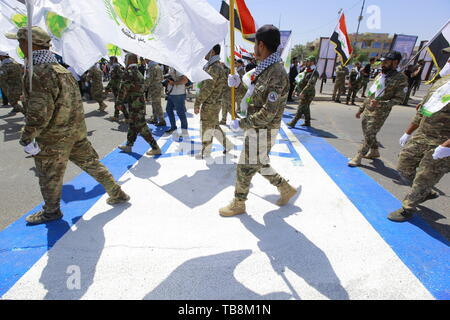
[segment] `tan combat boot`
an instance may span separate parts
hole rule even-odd
[[[279,206],[283,206],[287,204],[292,197],[296,195],[297,191],[297,190],[286,181],[279,186],[278,185],[278,189],[280,193],[280,198],[277,202],[276,204]]]
[[[380,154],[378,149],[370,149],[368,153],[364,156],[364,158],[369,159],[373,159],[380,158]]]
[[[158,147],[159,148],[148,150],[150,151],[146,152],[146,155],[153,156],[161,155],[162,153],[161,149]]]
[[[353,158],[348,162],[348,166],[353,167],[357,167],[361,165],[362,155],[359,154]]]
[[[99,104],[99,109],[97,109],[101,112],[104,112],[105,110],[108,106],[103,102]]]
[[[118,195],[114,197],[110,197],[106,200],[107,204],[112,205],[114,205],[124,203],[129,201],[130,200],[130,196],[128,196],[122,189]]]
[[[124,145],[126,146],[118,146],[118,148],[124,152],[129,153],[131,153],[132,149],[132,147],[130,146]]]
[[[224,217],[231,217],[237,215],[243,214],[246,212],[245,201],[234,198],[232,202],[227,206],[219,210],[220,215]]]

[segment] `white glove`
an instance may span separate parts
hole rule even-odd
[[[38,145],[34,140],[33,142],[24,147],[24,151],[28,154],[35,156],[35,155],[39,154],[41,150]]]
[[[448,147],[438,146],[435,150],[433,154],[433,159],[436,160],[442,159],[445,158],[450,157],[450,148]]]
[[[402,147],[404,147],[411,137],[412,136],[406,133],[400,138],[399,143]]]
[[[235,87],[235,88],[239,87],[239,86],[241,82],[240,76],[236,74],[235,75],[231,75],[231,73],[228,77],[228,86],[231,87]]]
[[[240,130],[240,120],[236,119],[232,121],[230,126],[231,130],[235,132]]]

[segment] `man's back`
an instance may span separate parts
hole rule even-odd
[[[78,85],[76,81],[69,70],[57,63],[46,63],[34,65],[34,73],[32,85],[32,93],[29,89],[28,72],[25,78],[25,98],[28,104],[26,119],[23,136],[28,140],[36,139],[40,144],[62,144],[82,140],[87,136],[84,115],[84,110]]]

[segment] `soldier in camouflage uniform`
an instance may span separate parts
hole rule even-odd
[[[151,118],[148,122],[157,126],[166,126],[164,115],[161,102],[161,95],[163,88],[162,82],[163,80],[163,71],[160,65],[153,61],[149,61],[148,66],[146,73],[145,85],[151,100],[152,106],[152,112],[153,114]]]
[[[213,140],[215,136],[223,146],[226,153],[234,147],[232,143],[227,139],[219,124],[219,115],[222,105],[222,96],[224,92],[227,81],[226,72],[220,61],[220,45],[216,45],[208,54],[205,58],[208,62],[204,68],[207,73],[213,78],[200,82],[200,91],[194,104],[194,110],[195,114],[200,114],[201,128],[200,132],[202,141],[202,149],[197,158],[201,159],[210,156]]]
[[[258,172],[273,185],[277,187],[281,195],[276,204],[280,206],[286,205],[291,198],[296,194],[297,190],[293,187],[270,166],[269,159],[270,151],[274,144],[280,127],[290,88],[289,78],[277,49],[280,43],[280,31],[272,25],[266,25],[257,30],[256,34],[255,55],[257,59],[261,61],[256,70],[252,82],[254,89],[248,111],[248,116],[240,120],[234,120],[231,126],[233,130],[245,129],[244,146],[237,168],[237,178],[235,190],[235,197],[229,205],[219,210],[220,216],[229,217],[245,213],[246,209],[245,205],[253,176]]]
[[[401,53],[393,51],[386,54],[381,58],[383,71],[379,79],[384,79],[385,86],[380,93],[374,92],[365,100],[356,115],[358,119],[362,117],[362,126],[364,137],[364,141],[356,156],[349,161],[348,165],[352,167],[360,166],[362,158],[374,159],[380,157],[378,149],[378,143],[376,136],[384,124],[390,113],[393,106],[401,104],[405,96],[408,84],[406,76],[404,74],[397,71],[397,67],[402,58]],[[376,81],[372,88],[378,86]]]
[[[10,113],[24,112],[24,110],[19,103],[21,96],[23,92],[23,85],[22,81],[23,75],[24,70],[22,65],[16,62],[6,53],[2,53],[0,56],[0,61],[2,62],[0,68],[0,83],[2,87],[4,93],[8,99],[13,109]]]
[[[110,59],[111,68],[110,75],[111,80],[110,81],[105,89],[105,97],[111,90],[114,96],[114,102],[116,102],[119,92],[122,81],[125,71],[123,67],[118,63],[117,57],[113,56]],[[114,122],[118,122],[119,120],[120,110],[124,115],[126,121],[128,121],[129,117],[128,111],[125,108],[119,109],[116,103],[114,109],[114,115],[108,119]]]
[[[236,112],[239,112],[240,108],[240,104],[247,91],[242,81],[243,76],[245,75],[245,70],[242,59],[241,60],[236,61],[236,72],[240,77],[241,83],[237,89],[236,87],[235,94],[236,108]],[[222,120],[220,122],[221,125],[226,125],[227,115],[232,114],[231,105],[231,91],[229,88],[225,88],[223,96],[222,116]],[[227,72],[227,76],[230,74],[230,70],[226,67],[225,68]]]
[[[90,68],[87,75],[87,81],[91,82],[91,98],[99,103],[99,111],[104,111],[107,107],[107,106],[104,102],[104,92],[103,83],[102,78],[103,80],[103,74],[98,65],[99,64],[96,64]]]
[[[301,119],[303,114],[306,120],[302,126],[311,127],[311,119],[310,106],[314,98],[316,93],[315,88],[316,83],[319,78],[319,74],[316,69],[315,62],[315,57],[311,56],[306,59],[306,69],[303,74],[303,78],[301,79],[300,83],[298,83],[295,91],[300,92],[300,96],[299,105],[297,112],[294,118],[287,126],[294,128],[297,122]]]
[[[147,125],[145,117],[146,113],[146,109],[144,88],[145,84],[144,77],[138,68],[137,64],[138,60],[136,55],[129,53],[126,57],[126,63],[127,65],[125,73],[123,77],[116,104],[120,109],[128,107],[129,115],[129,125],[127,137],[127,144],[118,148],[125,152],[130,153],[139,133],[150,145],[152,149],[146,153],[148,155],[160,155],[161,151],[157,143]]]
[[[421,112],[421,108],[425,103],[429,101],[433,94],[444,85],[449,85],[450,80],[450,76],[446,76],[435,83],[423,101],[418,107],[418,113],[399,143],[403,144],[407,141],[405,148],[400,153],[398,164],[398,171],[402,177],[412,184],[412,188],[405,198],[402,204],[402,208],[390,214],[387,219],[397,222],[403,222],[411,219],[418,205],[428,200],[434,199],[440,196],[431,189],[440,181],[442,177],[450,171],[450,102],[446,104],[443,108],[430,116],[424,116]],[[417,128],[418,130],[411,139],[411,136]],[[446,99],[448,99],[449,91]]]
[[[98,155],[87,138],[87,131],[84,116],[84,111],[78,84],[70,72],[58,63],[53,53],[49,50],[51,37],[40,27],[32,27],[33,62],[34,66],[32,81],[32,91],[29,86],[29,73],[24,76],[24,97],[27,104],[26,122],[20,140],[20,144],[25,147],[25,151],[29,150],[30,145],[35,147],[34,140],[41,150],[35,148],[31,153],[34,157],[39,182],[45,203],[42,210],[27,217],[26,221],[31,224],[38,224],[61,218],[60,201],[64,175],[68,161],[70,160],[102,184],[109,196],[107,203],[111,205],[129,201],[129,196],[124,193],[105,166],[100,163]],[[27,57],[28,54],[27,28],[20,28],[16,34],[6,34],[8,38],[19,40],[20,47]]]
[[[334,101],[338,103],[341,103],[340,99],[343,94],[345,94],[345,86],[346,78],[349,74],[349,71],[347,67],[343,65],[341,65],[337,67],[336,74],[336,79],[333,91],[332,101]]]
[[[357,62],[350,73],[349,78],[349,89],[348,91],[346,104],[348,105],[351,99],[351,104],[356,106],[355,101],[357,93],[361,88],[362,81],[362,77],[360,72],[361,64]]]

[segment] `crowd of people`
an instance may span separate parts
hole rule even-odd
[[[113,94],[114,114],[109,120],[119,122],[121,112],[128,127],[127,144],[119,147],[123,152],[131,152],[138,135],[142,136],[150,147],[146,155],[157,156],[163,154],[147,123],[166,128],[168,135],[178,130],[175,113],[180,121],[182,135],[187,135],[186,97],[187,89],[193,85],[185,75],[174,69],[127,52],[124,67],[119,63],[117,57],[110,57],[109,64],[101,60],[80,77],[68,66],[61,65],[51,51],[51,37],[39,27],[32,27],[32,43],[28,43],[27,28],[22,28],[15,34],[7,34],[9,38],[18,40],[23,53],[28,56],[28,46],[32,46],[34,70],[32,76],[4,52],[0,52],[0,85],[14,112],[23,112],[26,119],[19,142],[34,159],[45,204],[42,210],[26,218],[29,224],[39,224],[61,218],[60,201],[64,173],[69,159],[101,183],[109,195],[108,204],[114,205],[129,201],[129,197],[114,180],[108,169],[101,164],[98,155],[87,138],[82,97],[86,92],[88,82],[90,98],[99,103],[99,112],[104,112],[108,107],[104,101],[109,93]],[[222,216],[228,217],[246,213],[245,205],[253,176],[258,172],[279,190],[280,197],[276,204],[284,207],[298,191],[270,166],[269,155],[278,134],[287,103],[297,95],[299,99],[297,113],[287,126],[295,128],[299,120],[304,117],[303,127],[311,127],[310,106],[316,94],[316,83],[320,77],[314,56],[309,56],[302,65],[294,58],[289,75],[285,70],[278,48],[280,44],[280,31],[272,25],[266,25],[257,30],[254,51],[255,60],[246,63],[237,59],[234,75],[220,59],[221,47],[217,44],[206,54],[204,70],[212,77],[199,83],[193,112],[200,115],[200,134],[202,146],[197,159],[210,157],[214,137],[223,145],[225,155],[235,147],[226,137],[221,126],[227,123],[227,115],[232,113],[231,131],[244,131],[244,147],[237,165],[235,195],[230,204],[218,210]],[[429,93],[418,107],[418,113],[399,142],[406,147],[400,153],[398,170],[402,178],[413,186],[403,203],[403,207],[389,215],[390,220],[401,222],[410,220],[418,204],[438,196],[432,189],[450,169],[450,105],[448,100],[450,76],[444,76],[435,82]],[[397,69],[403,57],[394,51],[381,56],[381,71],[355,116],[362,121],[364,141],[357,153],[347,164],[351,167],[360,166],[363,158],[373,159],[380,157],[376,137],[389,115],[393,106],[404,103],[417,86],[416,81],[420,78],[421,68],[408,68],[409,78]],[[372,65],[376,62],[374,58],[367,65],[355,64],[350,72],[343,63],[337,67],[333,101],[340,102],[343,95],[347,97],[346,103],[355,105],[355,99],[360,89],[369,87]],[[167,102],[165,110],[170,121],[167,127],[161,101],[164,96]],[[146,102],[152,102],[152,116],[146,120]],[[230,87],[236,92],[237,108],[232,107]],[[109,80],[105,89],[102,80]]]

